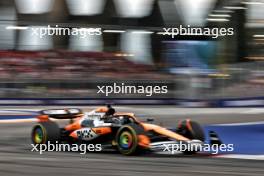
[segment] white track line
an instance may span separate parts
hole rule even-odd
[[[256,122],[250,122],[236,123],[221,124],[215,124],[212,126],[236,126],[251,125],[264,125],[264,121],[260,121]]]
[[[257,160],[264,160],[264,155],[254,155],[238,154],[228,154],[226,155],[222,155],[214,156],[212,157],[221,158],[227,158],[238,159],[242,159]]]
[[[242,112],[245,114],[264,114],[264,108],[253,108],[251,109],[250,109],[246,111]]]
[[[37,119],[35,118],[31,118],[27,119],[16,119],[4,120],[0,120],[0,124],[4,124],[17,123],[24,123],[33,122],[37,122]]]

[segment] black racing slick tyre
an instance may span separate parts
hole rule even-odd
[[[194,121],[188,119],[180,122],[179,121],[177,132],[187,138],[193,140],[199,140],[203,142],[205,141],[205,137],[203,129],[200,124]],[[196,150],[187,150],[182,153],[189,155],[192,154],[194,154],[198,151]]]
[[[144,133],[144,129],[141,126],[133,124],[128,124],[130,125],[125,125],[119,128],[119,129],[116,134],[116,138],[117,148],[120,153],[124,155],[135,155],[139,153],[140,151],[138,144],[138,135]]]
[[[186,120],[179,122],[177,130],[178,133],[190,139],[195,139],[199,140],[203,142],[205,141],[205,135],[203,129],[200,124],[194,121],[192,121],[188,119]]]
[[[47,144],[48,142],[53,143],[55,143],[60,140],[60,129],[57,123],[50,121],[46,122],[41,122],[37,124],[33,127],[31,135],[32,141],[35,144]]]

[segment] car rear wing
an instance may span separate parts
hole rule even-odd
[[[52,109],[42,110],[40,111],[40,115],[45,115],[51,118],[62,119],[71,119],[79,117],[84,114],[83,113],[82,110],[77,108],[71,108],[67,109]]]

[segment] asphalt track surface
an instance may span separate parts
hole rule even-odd
[[[47,152],[41,155],[37,152],[31,152],[31,145],[30,136],[31,128],[34,122],[29,122],[25,123],[0,123],[0,176],[29,176],[37,175],[42,176],[91,175],[99,175],[106,176],[110,175],[131,176],[146,176],[150,175],[157,176],[170,176],[181,175],[179,176],[196,175],[220,176],[224,175],[251,176],[264,176],[264,161],[258,160],[248,160],[220,158],[216,158],[205,156],[186,156],[180,155],[176,156],[160,155],[154,154],[139,156],[123,156],[117,153],[110,152],[90,153],[82,155],[77,152]],[[117,109],[120,111],[133,111],[141,115],[145,119],[152,116],[158,123],[162,123],[166,126],[176,124],[177,119],[183,119],[187,117],[198,121],[203,124],[218,123],[235,123],[242,122],[263,121],[263,113],[252,113],[252,109],[186,109],[170,107],[154,107],[121,107]]]

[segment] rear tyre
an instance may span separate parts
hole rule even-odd
[[[35,144],[47,144],[49,140],[50,143],[55,143],[60,140],[60,129],[58,125],[54,122],[50,121],[46,122],[42,122],[37,124],[33,127],[31,135],[32,141]]]
[[[138,125],[133,124],[129,125],[125,125],[120,128],[117,132],[116,136],[117,148],[120,153],[124,155],[134,155],[139,153],[138,139],[138,135],[143,133],[144,132],[143,128]]]

